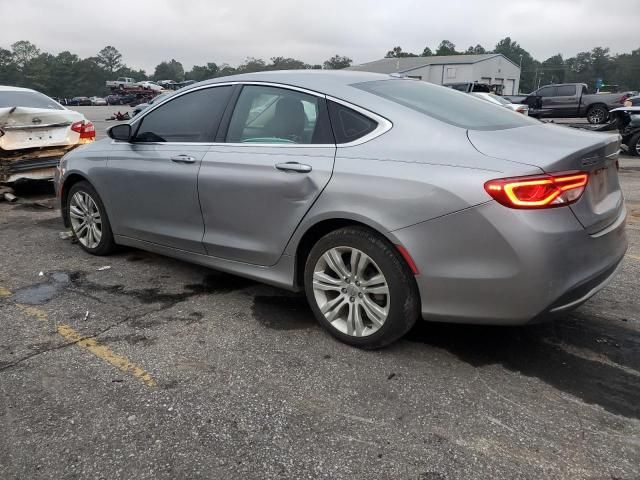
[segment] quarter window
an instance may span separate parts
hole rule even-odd
[[[198,90],[182,95],[160,106],[143,117],[134,140],[138,142],[213,142],[218,127],[231,93],[232,86],[222,86]]]
[[[378,124],[371,119],[345,106],[329,101],[329,107],[330,117],[336,141],[339,144],[352,142],[359,139],[375,130]]]
[[[276,87],[253,85],[243,86],[230,121],[226,139],[227,143],[310,144],[333,144],[325,102],[322,98],[296,91]]]

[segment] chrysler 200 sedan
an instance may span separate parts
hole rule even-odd
[[[60,164],[57,186],[63,218],[85,251],[105,256],[118,245],[134,246],[293,290],[303,290],[318,321],[334,336],[350,345],[372,348],[384,346],[404,335],[418,319],[518,326],[577,307],[610,281],[626,251],[625,210],[617,173],[618,137],[549,125],[457,91],[415,80],[361,72],[285,71],[239,75],[198,83],[154,105],[128,123],[111,127],[108,138],[68,153]]]

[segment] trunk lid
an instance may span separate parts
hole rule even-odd
[[[468,138],[477,150],[485,155],[527,165],[535,166],[547,173],[567,171],[581,171],[590,173],[588,184],[581,198],[574,204],[569,207],[584,227],[590,233],[595,233],[605,228],[614,222],[623,210],[623,199],[617,171],[617,162],[620,143],[620,135],[608,133],[590,132],[568,127],[546,124],[509,129],[489,131],[468,130]]]
[[[80,113],[69,110],[59,110],[23,107],[6,107],[0,109],[0,149],[8,151],[31,148],[72,145],[78,143],[79,134],[70,129],[71,124],[84,119]]]

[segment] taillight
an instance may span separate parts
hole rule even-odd
[[[517,106],[516,111],[520,113],[525,113],[527,109],[528,108],[523,106],[522,107],[518,107]]]
[[[484,184],[486,192],[498,202],[508,207],[518,209],[530,209],[553,208],[568,205],[578,200],[584,191],[590,174],[582,172],[563,172],[551,174],[490,180]]]
[[[95,128],[93,124],[89,121],[83,121],[85,120],[76,122],[71,125],[71,130],[80,134],[80,139],[89,139],[93,140],[96,136]]]

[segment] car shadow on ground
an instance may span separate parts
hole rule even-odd
[[[640,336],[632,330],[611,322],[604,324],[579,310],[572,314],[552,322],[522,327],[498,327],[467,325],[453,325],[419,322],[404,339],[447,350],[458,358],[478,368],[488,365],[498,364],[509,370],[539,379],[564,392],[574,395],[587,403],[599,405],[610,412],[628,417],[640,418],[640,359],[634,354],[640,346]]]

